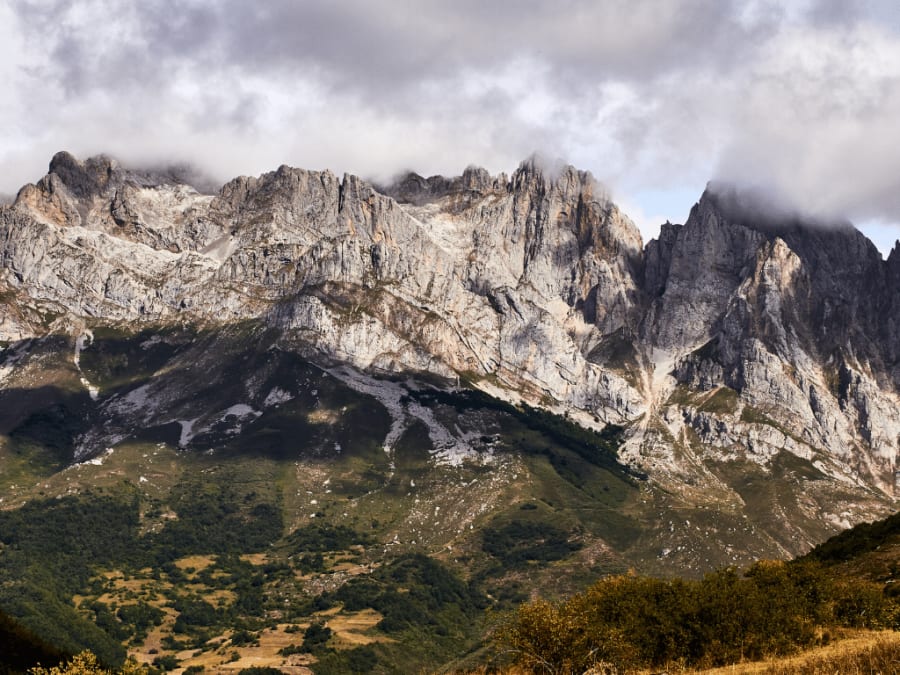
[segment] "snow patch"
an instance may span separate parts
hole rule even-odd
[[[4,363],[0,368],[0,383],[4,382],[14,371],[18,365],[27,353],[28,346],[31,341],[26,341],[8,352]]]
[[[149,384],[145,384],[129,392],[124,396],[118,399],[112,406],[115,411],[121,413],[125,413],[141,411],[146,411],[151,412],[149,404]]]
[[[387,454],[392,455],[394,446],[401,437],[408,426],[404,407],[400,400],[406,394],[406,390],[396,383],[374,380],[345,367],[325,371],[355,391],[369,395],[377,399],[388,411],[392,419],[391,427],[383,443],[384,449]]]
[[[257,411],[247,404],[235,404],[226,409],[220,418],[220,420],[225,421],[228,416],[233,415],[241,419],[250,416],[258,417],[263,413]]]
[[[229,435],[238,435],[242,430],[242,424],[249,419],[251,421],[261,416],[262,412],[256,410],[246,404],[235,404],[225,410],[218,419],[219,422],[234,425],[233,428],[228,429],[225,433]],[[229,417],[236,417],[236,420],[230,420]]]
[[[108,447],[103,454],[84,461],[78,464],[87,465],[101,466],[106,458],[113,453],[113,447]]]
[[[210,418],[206,417],[207,423],[203,425],[198,424],[203,418],[202,416],[187,420],[174,420],[182,427],[178,444],[182,448],[186,447],[192,439],[202,433],[207,432],[220,422],[232,427],[223,432],[229,435],[235,435],[240,433],[242,423],[249,419],[253,420],[260,417],[263,413],[246,404],[240,403],[231,406],[217,414],[213,421],[209,422]]]
[[[91,399],[94,401],[97,401],[99,397],[99,388],[96,387],[90,384],[88,380],[84,376],[80,376],[80,380],[82,384],[87,390]]]

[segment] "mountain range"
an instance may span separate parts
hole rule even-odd
[[[711,570],[802,555],[840,530],[893,513],[897,508],[900,431],[900,246],[886,258],[849,223],[821,223],[776,206],[762,193],[711,182],[683,224],[665,223],[649,243],[590,173],[527,159],[510,176],[472,167],[452,178],[406,174],[387,184],[290,167],[213,186],[189,169],[137,170],[104,156],[81,160],[61,151],[42,178],[0,208],[0,610],[56,648],[72,654],[88,646],[108,664],[130,655],[155,667],[231,670],[266,664],[293,672],[398,672],[478,663],[485,607],[505,610],[537,594],[556,598],[618,571],[696,578]]]
[[[770,205],[763,194],[711,182],[683,224],[666,223],[649,243],[590,173],[527,159],[509,176],[471,167],[457,177],[402,175],[389,184],[284,166],[258,177],[237,177],[216,190],[185,169],[133,170],[104,155],[81,161],[61,151],[42,180],[25,186],[0,212],[0,446],[2,506],[18,506],[40,495],[75,495],[98,483],[78,476],[116,475],[165,504],[174,489],[160,463],[204,457],[227,463],[257,456],[297,468],[278,494],[287,532],[321,518],[358,526],[371,518],[377,545],[421,550],[466,565],[472,551],[493,554],[479,532],[513,537],[523,521],[559,529],[528,540],[546,543],[562,532],[560,565],[696,575],[719,566],[802,554],[837,531],[896,510],[900,420],[900,246],[886,258],[850,223],[821,223]],[[166,519],[156,513],[146,528],[164,528]]]

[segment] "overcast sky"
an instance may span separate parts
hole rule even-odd
[[[52,153],[64,148],[81,157],[104,152],[129,163],[191,162],[218,179],[270,170],[282,164],[383,178],[409,168],[423,174],[458,174],[470,163],[509,173],[533,151],[590,170],[650,237],[661,221],[682,222],[709,179],[725,179],[765,188],[812,214],[853,219],[886,251],[900,232],[900,2],[852,0],[595,0],[441,1],[315,0],[0,0],[0,192],[11,193],[44,174]]]

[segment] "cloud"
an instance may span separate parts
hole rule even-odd
[[[900,23],[894,3],[819,0],[786,4],[772,0],[485,1],[477,0],[375,3],[361,0],[271,0],[267,2],[150,0],[140,2],[16,0],[0,8],[0,71],[11,93],[0,104],[0,193],[41,176],[52,153],[64,147],[82,156],[103,151],[133,162],[189,161],[222,180],[239,173],[259,173],[285,163],[383,178],[407,167],[423,173],[456,173],[474,162],[494,171],[508,170],[534,151],[587,168],[620,195],[700,192],[708,179],[719,178],[760,185],[811,211],[889,222],[900,222],[898,127],[900,108]],[[642,204],[644,213],[660,213],[654,204]]]
[[[718,171],[727,178],[775,187],[798,206],[820,215],[845,214],[861,218],[884,216],[900,217],[900,153],[900,130],[895,121],[900,118],[900,41],[895,33],[877,25],[861,24],[852,29],[792,30],[773,40],[751,69],[735,83],[744,90],[743,105],[734,112],[732,138],[723,148]]]

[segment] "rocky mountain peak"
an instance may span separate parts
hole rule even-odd
[[[68,152],[62,151],[54,155],[50,163],[47,178],[55,175],[71,194],[78,199],[88,199],[97,195],[103,195],[126,184],[144,188],[164,186],[189,186],[199,192],[208,193],[219,190],[211,180],[190,164],[174,164],[160,167],[142,168],[125,167],[116,159],[106,155],[93,156],[80,161]]]
[[[118,163],[110,157],[103,155],[96,156],[80,162],[72,155],[65,151],[61,151],[52,158],[49,167],[49,174],[57,176],[64,186],[77,198],[86,199],[96,194],[102,193],[109,185],[114,173],[119,167]]]
[[[659,239],[647,248],[645,274],[648,295],[653,299],[644,328],[645,336],[659,348],[677,352],[700,346],[710,339],[733,294],[750,272],[760,246],[766,237],[757,231],[733,222],[714,193],[708,188],[698,203],[693,206],[685,225],[662,227]]]
[[[398,202],[419,205],[431,200],[436,192],[435,188],[436,176],[429,180],[418,174],[410,171],[398,177],[390,184],[379,188],[383,193],[389,195]]]
[[[491,189],[495,186],[495,182],[486,169],[474,166],[469,166],[463,172],[461,176],[461,183],[464,188],[480,193],[484,193]]]
[[[389,184],[376,186],[377,190],[401,203],[421,206],[449,197],[467,203],[491,193],[499,194],[508,190],[507,177],[503,174],[493,178],[484,167],[468,166],[460,176],[449,178],[438,175],[425,178],[414,172],[406,172]]]
[[[892,248],[888,256],[887,261],[895,261],[900,259],[900,240],[895,240],[895,243]]]
[[[711,214],[720,221],[737,225],[762,233],[769,239],[779,237],[812,266],[818,268],[825,264],[832,270],[845,267],[852,259],[854,267],[874,265],[881,257],[874,244],[846,220],[811,216],[789,206],[760,190],[744,188],[719,182],[710,182],[697,205],[704,213]]]
[[[520,163],[511,177],[511,183],[512,189],[520,191],[559,191],[563,193],[577,193],[580,189],[587,188],[599,196],[608,197],[600,184],[589,172],[579,170],[572,166],[557,162],[551,162],[537,155],[533,155]]]

